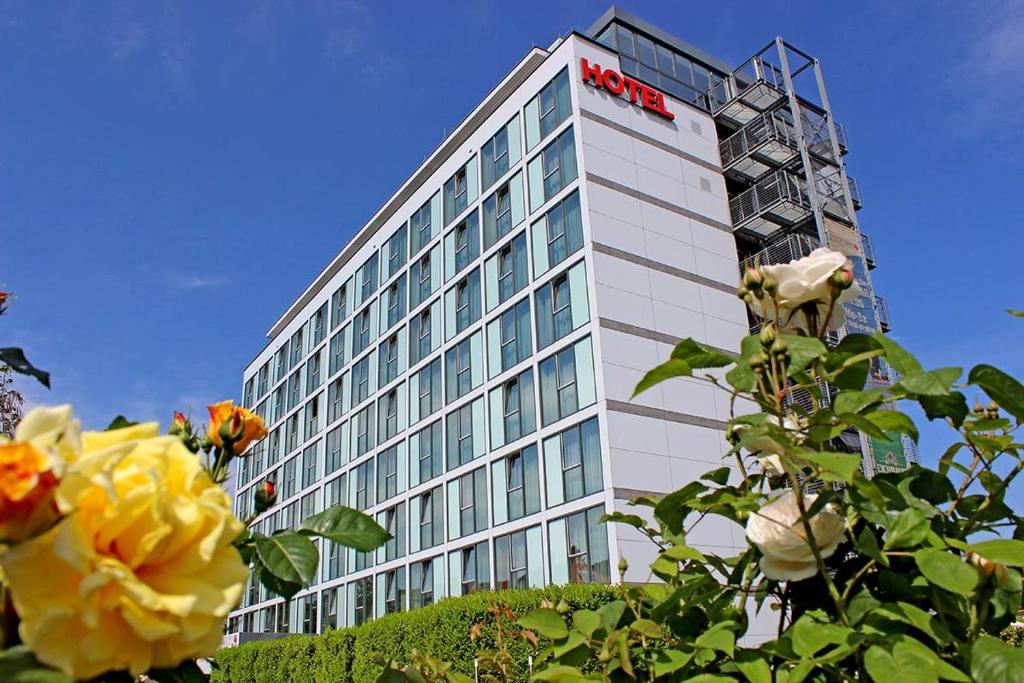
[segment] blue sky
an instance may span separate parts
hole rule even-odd
[[[371,3],[349,2],[230,2],[210,3],[0,2],[0,280],[18,295],[2,325],[2,342],[23,345],[37,363],[53,372],[52,392],[21,382],[31,402],[73,402],[88,426],[103,426],[115,413],[166,422],[174,408],[201,413],[207,403],[239,393],[242,368],[264,344],[264,331],[433,147],[534,43],[544,46],[573,27],[585,28],[607,8],[604,2],[516,2]],[[1018,82],[1024,57],[1024,2],[756,3],[722,1],[711,3],[626,2],[622,7],[727,61],[738,64],[777,34],[821,59],[835,112],[850,137],[849,167],[865,195],[860,226],[874,238],[880,264],[873,276],[894,318],[893,336],[933,366],[985,361],[1024,376],[1024,323],[1001,312],[1007,307],[1024,308],[1020,262],[1024,249],[1019,208],[1024,166],[1024,90]],[[930,429],[923,442],[925,455],[940,447],[942,434]]]

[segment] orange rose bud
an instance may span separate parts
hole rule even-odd
[[[11,542],[23,540],[43,530],[57,518],[58,511],[54,498],[54,492],[59,482],[51,467],[50,458],[43,452],[28,443],[0,443],[0,541]]]
[[[256,514],[260,514],[270,508],[276,503],[277,495],[275,483],[271,480],[267,480],[255,489],[254,498],[254,507]]]
[[[170,426],[168,430],[168,434],[186,436],[190,433],[191,429],[189,422],[181,411],[175,412]]]
[[[209,439],[219,448],[229,448],[236,454],[244,453],[251,444],[265,437],[268,431],[263,420],[248,409],[241,406],[234,405],[233,401],[229,400],[209,406],[210,420],[208,431]]]

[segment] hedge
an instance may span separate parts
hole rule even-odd
[[[274,640],[259,641],[221,650],[215,655],[211,683],[374,683],[382,669],[374,660],[379,655],[405,661],[409,652],[414,649],[452,663],[457,670],[472,677],[474,656],[477,651],[491,646],[487,633],[476,643],[469,639],[470,628],[478,622],[489,621],[488,608],[496,604],[505,605],[519,616],[533,609],[546,599],[556,602],[564,599],[572,609],[596,609],[620,595],[615,587],[601,584],[575,584],[519,591],[481,592],[462,597],[445,599],[431,606],[385,616],[358,626],[329,631],[320,635],[296,635]],[[516,680],[526,681],[528,647],[518,642],[512,649],[523,675]]]

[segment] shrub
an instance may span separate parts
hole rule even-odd
[[[216,653],[211,683],[374,683],[381,671],[377,656],[403,660],[413,648],[452,663],[457,671],[471,676],[477,650],[494,646],[486,629],[476,642],[470,640],[469,633],[474,624],[488,620],[488,608],[496,604],[504,605],[520,616],[538,607],[545,600],[556,602],[563,600],[573,609],[595,609],[617,597],[617,588],[596,584],[578,584],[518,591],[482,592],[458,598],[448,598],[428,607],[385,616],[359,626],[331,631],[315,636],[297,635],[275,640],[255,642],[221,650]],[[516,680],[526,680],[528,648],[524,642],[513,647],[512,653],[519,665],[515,670],[523,672]]]

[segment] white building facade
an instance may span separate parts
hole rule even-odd
[[[739,258],[715,119],[707,108],[652,85],[612,47],[575,32],[546,49],[533,48],[354,237],[270,329],[268,346],[244,369],[243,402],[264,417],[271,431],[236,471],[236,514],[250,516],[254,489],[269,478],[279,487],[278,503],[253,524],[262,534],[290,526],[336,503],[371,513],[394,537],[385,547],[367,555],[320,542],[321,571],[313,585],[286,602],[253,583],[228,624],[231,633],[319,632],[485,588],[501,589],[585,581],[616,582],[619,556],[629,560],[628,581],[647,581],[655,547],[630,529],[597,521],[637,495],[669,493],[723,464],[728,401],[705,383],[679,378],[631,399],[636,382],[686,336],[734,353],[748,330],[747,313],[735,294]],[[728,554],[744,546],[741,529],[708,523],[695,530],[690,542]],[[693,58],[686,67],[696,80],[714,73],[716,66]]]

